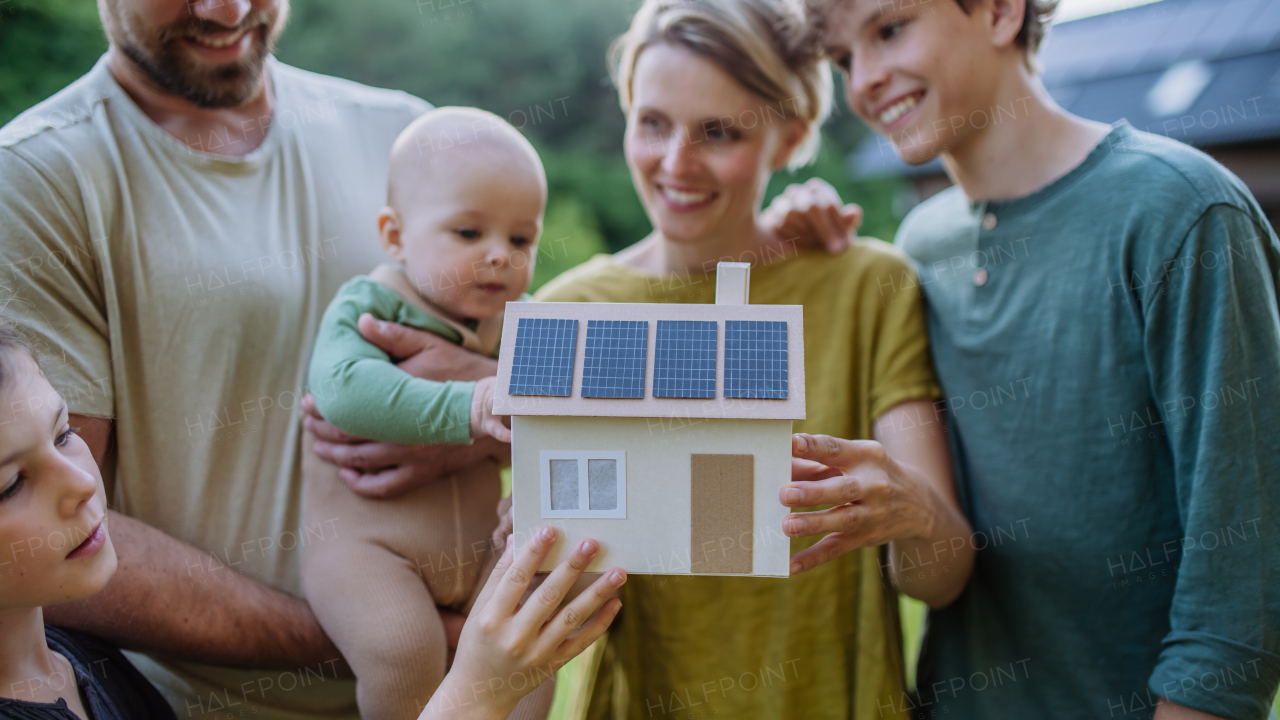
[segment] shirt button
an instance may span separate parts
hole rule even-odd
[[[997,217],[992,213],[986,213],[982,219],[982,227],[987,230],[993,230],[997,225]]]
[[[988,281],[988,271],[984,268],[978,268],[973,275],[973,282],[975,286],[981,287]]]

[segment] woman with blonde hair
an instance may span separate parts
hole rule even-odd
[[[540,301],[712,302],[718,261],[750,262],[752,303],[804,305],[807,419],[796,430],[865,440],[839,456],[828,455],[829,437],[796,435],[793,481],[778,500],[796,510],[779,530],[792,538],[791,579],[650,575],[633,577],[622,592],[625,610],[594,655],[588,716],[592,718],[710,717],[741,718],[869,718],[906,717],[896,590],[941,606],[957,596],[968,574],[973,554],[965,542],[971,530],[956,506],[944,429],[933,408],[940,392],[929,357],[923,308],[911,266],[900,252],[881,241],[862,239],[834,255],[798,247],[760,218],[762,198],[772,172],[808,162],[817,153],[820,125],[829,111],[831,79],[815,46],[805,40],[803,17],[783,0],[647,0],[613,49],[614,77],[627,119],[624,148],[634,184],[654,228],[648,236],[614,256],[599,256],[557,278],[539,293]],[[837,482],[857,491],[844,506],[813,508],[804,500],[819,485]],[[858,219],[856,207],[810,215],[805,221],[847,227]],[[677,422],[662,432],[698,432]],[[925,573],[900,560],[928,563]]]

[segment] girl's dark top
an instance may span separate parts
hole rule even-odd
[[[74,668],[81,700],[88,714],[88,720],[173,720],[176,716],[161,695],[117,649],[94,637],[77,632],[46,626],[46,637],[49,648],[64,656]],[[55,703],[39,703],[0,696],[0,720],[78,720],[62,697]],[[0,693],[17,692],[12,688],[0,688]]]

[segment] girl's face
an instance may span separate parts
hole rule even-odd
[[[18,350],[3,351],[7,377],[0,395],[0,609],[36,607],[85,598],[101,590],[115,571],[117,560],[107,531],[105,491],[98,467],[84,441],[69,427],[67,406],[26,353]]]
[[[785,165],[791,151],[803,138],[805,124],[797,118],[782,119],[795,109],[786,102],[769,102],[751,92],[709,60],[679,46],[658,43],[643,50],[637,60],[632,79],[632,101],[627,120],[624,150],[637,192],[653,225],[670,241],[694,243],[720,232],[737,231],[754,221],[772,171]]]

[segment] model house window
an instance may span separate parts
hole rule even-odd
[[[625,451],[541,451],[541,490],[542,518],[626,518],[626,480]]]

